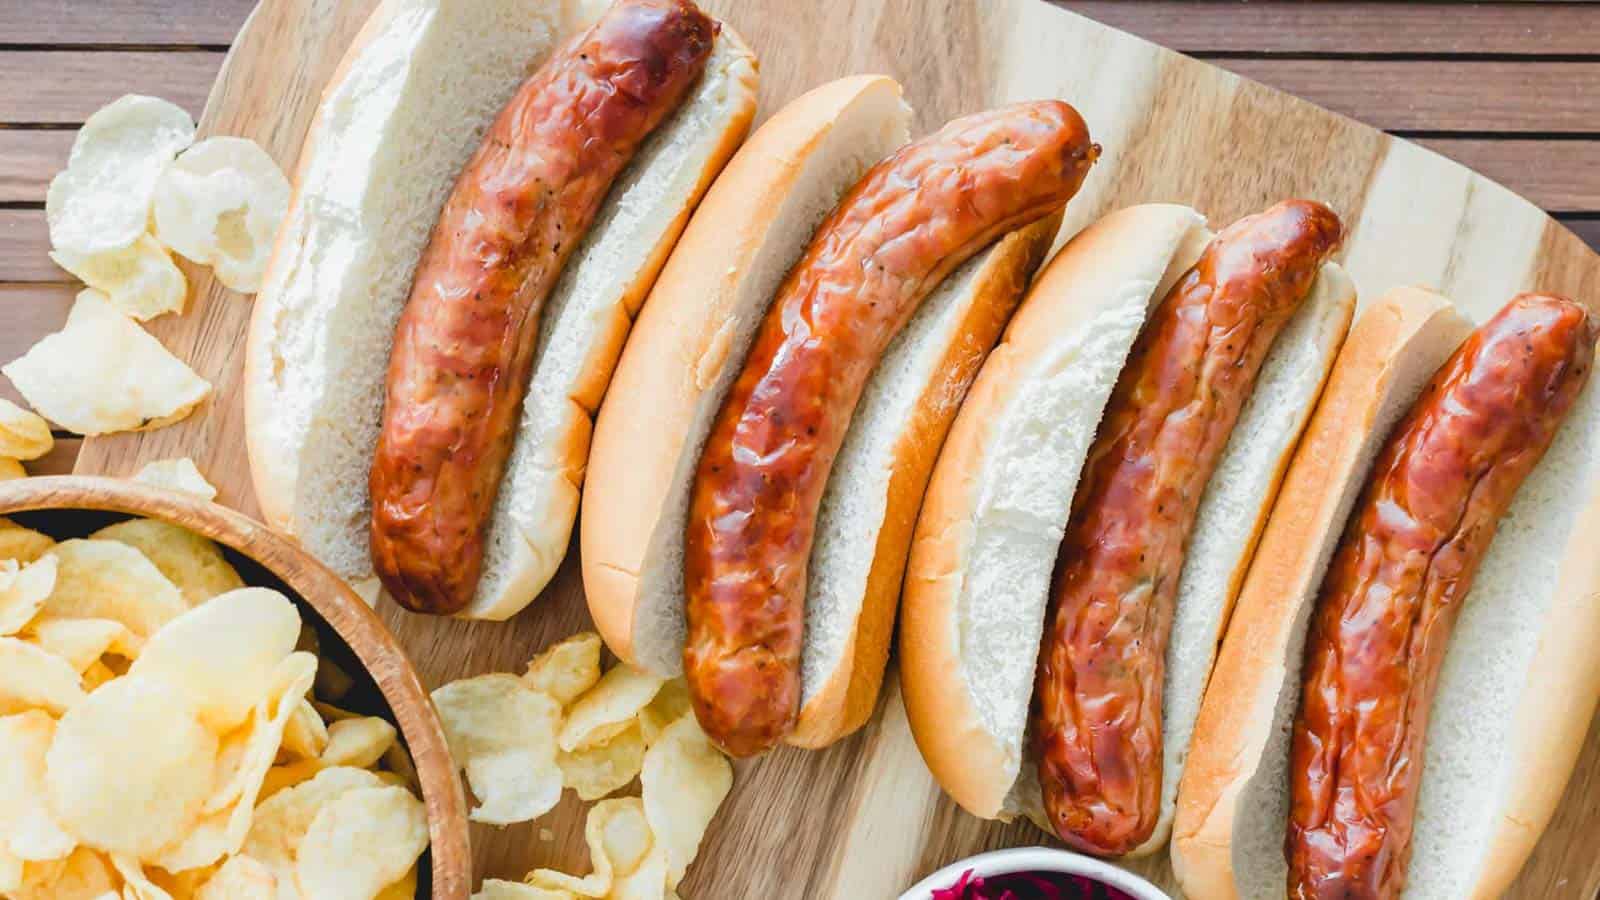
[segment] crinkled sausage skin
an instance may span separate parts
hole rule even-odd
[[[697,716],[707,733],[732,755],[747,756],[769,749],[794,727],[799,707],[801,642],[808,564],[818,506],[831,469],[868,376],[891,340],[942,277],[993,239],[1062,207],[1077,190],[1098,153],[1078,112],[1062,101],[1042,101],[1009,106],[956,120],[925,139],[907,145],[866,173],[821,226],[776,295],[737,381],[724,402],[699,462],[686,534],[686,672]]]
[[[411,296],[398,325],[389,367],[383,425],[369,479],[372,502],[371,548],[375,569],[396,601],[412,611],[448,615],[469,605],[481,576],[486,532],[531,374],[539,312],[570,255],[592,222],[613,181],[651,131],[679,106],[704,69],[718,26],[688,0],[620,0],[588,32],[548,61],[519,88],[457,180],[414,278]]]
[[[1304,690],[1293,733],[1290,775],[1292,808],[1286,844],[1291,899],[1399,898],[1405,883],[1430,709],[1450,633],[1499,521],[1525,478],[1540,460],[1590,375],[1600,322],[1581,305],[1552,295],[1522,294],[1476,331],[1437,374],[1392,435],[1378,459],[1325,578],[1307,647]]]
[[[1075,849],[1100,855],[1125,855],[1149,839],[1158,825],[1162,784],[1162,707],[1166,652],[1185,549],[1201,499],[1272,342],[1310,292],[1322,266],[1340,246],[1344,232],[1338,216],[1321,204],[1293,199],[1241,220],[1219,234],[1152,313],[1121,374],[1087,458],[1058,556],[1034,696],[1033,734],[1046,813],[1060,838]]]

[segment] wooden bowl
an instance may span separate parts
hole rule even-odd
[[[418,894],[441,900],[467,900],[470,892],[471,867],[465,799],[438,717],[415,671],[392,635],[365,603],[344,582],[293,543],[258,522],[229,509],[194,497],[119,479],[79,476],[29,478],[0,483],[0,515],[50,512],[48,524],[31,526],[64,537],[83,535],[105,523],[110,513],[159,519],[191,529],[254,563],[289,589],[342,639],[367,673],[388,706],[410,752],[419,779],[430,824],[431,893],[425,876]]]

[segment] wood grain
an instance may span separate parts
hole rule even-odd
[[[20,356],[41,337],[61,328],[76,292],[75,285],[51,284],[29,285],[0,284],[0,361],[8,362]],[[0,379],[0,397],[21,404],[25,403],[8,379]]]
[[[1521,286],[1600,294],[1600,259],[1524,199],[1428,151],[1032,0],[839,0],[802,4],[779,0],[715,0],[706,3],[738,27],[763,56],[762,114],[827,77],[868,70],[888,71],[904,81],[921,131],[954,115],[1003,101],[1046,95],[1068,97],[1082,110],[1107,152],[1068,214],[1068,231],[1117,206],[1153,199],[1187,201],[1221,222],[1295,192],[1331,202],[1354,226],[1346,262],[1366,297],[1397,283],[1434,283],[1479,316]],[[682,892],[685,897],[890,897],[932,868],[979,849],[1044,840],[1028,826],[984,823],[954,809],[935,789],[911,741],[892,687],[868,728],[823,753],[786,750],[738,766],[738,779]],[[266,0],[238,41],[209,104],[203,129],[255,136],[285,165],[293,162],[314,98],[371,0]],[[216,478],[223,501],[254,512],[244,461],[237,365],[248,306],[201,276],[193,313],[152,328],[217,386],[216,398],[188,421],[156,432],[86,440],[76,465],[83,472],[125,472],[144,460],[188,454]],[[1440,121],[1560,130],[1591,128],[1600,92],[1559,91],[1534,103],[1451,90],[1448,79],[1512,73],[1493,61],[1472,62],[1426,81],[1404,75],[1438,68],[1365,69],[1341,79],[1299,68],[1306,60],[1242,60],[1272,64],[1324,99],[1356,98],[1414,128],[1453,128],[1399,108],[1416,103]],[[380,610],[427,684],[491,670],[517,670],[536,649],[588,623],[571,556],[550,588],[528,611],[505,624],[440,621]],[[1552,830],[1528,864],[1514,897],[1592,897],[1600,883],[1600,824],[1588,810],[1600,806],[1600,747],[1591,745]],[[537,864],[585,870],[579,807],[570,800],[540,823],[501,830],[473,828],[476,876],[518,877]],[[1539,63],[1520,89],[1548,90],[1559,77],[1593,78],[1600,64]],[[1163,884],[1172,884],[1163,856],[1140,867]],[[1382,88],[1349,86],[1372,76]]]
[[[64,2],[55,1],[38,3],[8,2],[0,5],[0,36],[10,44],[97,45],[228,45],[254,6],[254,0],[95,0],[91,2]]]
[[[48,257],[50,247],[44,209],[0,209],[0,282],[41,282],[66,281],[71,278],[70,274],[56,266]]]
[[[1425,138],[1417,142],[1514,189],[1518,193],[1547,210],[1556,212],[1600,209],[1600,140],[1538,140],[1471,138]]]
[[[429,819],[432,862],[432,896],[444,900],[465,900],[469,892],[465,799],[438,717],[414,669],[365,602],[329,571],[288,540],[238,512],[177,492],[154,488],[120,479],[73,476],[23,479],[0,484],[0,515],[39,510],[89,510],[128,513],[175,523],[229,547],[261,565],[310,606],[344,640],[372,678],[390,706],[416,769]]]
[[[1054,0],[1059,6],[1182,52],[1228,53],[1423,54],[1524,54],[1528,55],[1593,54],[1596,50],[1596,34],[1600,32],[1600,4],[1348,2],[1330,10],[1330,4],[1260,0],[1253,2],[1189,2],[1185,0],[1149,0],[1133,3],[1117,0]]]
[[[43,203],[50,179],[65,166],[76,132],[68,130],[54,130],[0,129],[0,203]]]
[[[92,112],[124,93],[143,93],[167,99],[198,116],[224,55],[208,50],[156,52],[140,51],[81,52],[66,50],[0,50],[0,83],[12,86],[0,92],[0,123],[82,123]]]

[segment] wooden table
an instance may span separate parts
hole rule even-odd
[[[1543,3],[1207,2],[1068,0],[1064,6],[1427,145],[1507,185],[1550,211],[1595,247],[1600,247],[1600,3]],[[125,91],[145,92],[173,100],[198,115],[225,52],[255,0],[6,0],[0,9],[0,180],[0,361],[10,360],[60,325],[77,287],[49,258],[42,200],[48,180],[62,167],[75,130],[87,115]],[[71,434],[60,434],[56,452],[29,468],[37,473],[70,471],[80,444]],[[19,399],[10,384],[0,377],[0,397]]]

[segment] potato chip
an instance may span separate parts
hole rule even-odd
[[[417,865],[413,864],[404,876],[382,889],[373,900],[415,900],[417,893],[417,884],[418,880]]]
[[[174,900],[171,894],[154,882],[144,870],[139,860],[129,854],[113,853],[111,859],[114,868],[123,879],[123,900]]]
[[[55,176],[48,189],[46,210],[52,246],[82,254],[90,254],[131,245],[147,230],[156,183],[168,162],[194,139],[195,125],[186,112],[165,100],[128,94],[91,115],[77,134],[69,158],[67,170]]]
[[[479,891],[473,894],[471,900],[576,900],[577,895],[569,891],[544,888],[521,882],[515,882],[496,879],[485,879]]]
[[[384,754],[382,762],[389,772],[395,775],[415,793],[420,793],[420,781],[411,757],[407,749],[401,741],[397,739]]]
[[[602,744],[588,746],[570,753],[564,751],[557,756],[565,786],[574,790],[583,801],[592,801],[607,796],[631,782],[641,770],[646,747],[637,725],[630,725],[627,729]]]
[[[119,622],[106,619],[65,619],[46,616],[34,622],[28,627],[25,639],[45,650],[63,659],[81,675],[109,652],[130,660],[137,656],[143,641]]]
[[[278,664],[291,654],[300,628],[299,612],[292,602],[276,591],[264,588],[241,588],[218,596],[176,617],[151,636],[131,668],[130,675],[162,678],[189,695],[204,723],[218,733],[227,732],[244,721],[258,701],[268,694]]]
[[[85,696],[79,675],[66,661],[32,644],[10,637],[0,637],[0,715],[9,715],[33,709],[43,709],[56,717],[83,701]]]
[[[0,516],[0,560],[13,560],[23,564],[34,562],[46,554],[55,544],[54,539],[42,533],[21,526],[9,519]]]
[[[142,234],[129,246],[85,254],[63,248],[50,252],[51,259],[89,287],[104,293],[114,307],[135,320],[144,321],[171,312],[182,313],[189,292],[187,280],[172,258],[169,251],[148,234]]]
[[[24,880],[24,862],[11,855],[4,847],[0,845],[0,893],[9,898],[15,892],[22,887]]]
[[[731,764],[706,737],[693,716],[683,716],[669,726],[646,752],[641,777],[643,802],[647,818],[657,843],[665,850],[668,876],[667,887],[676,888],[697,852],[699,844],[716,811],[730,789],[733,777]]]
[[[19,480],[29,477],[26,471],[19,461],[6,457],[0,456],[0,482]]]
[[[71,853],[77,842],[57,824],[48,806],[45,787],[45,757],[57,724],[46,712],[34,710],[22,714],[0,717],[0,842],[15,858],[26,861],[43,861],[63,858]]]
[[[0,636],[12,635],[21,630],[39,613],[54,587],[58,563],[54,557],[46,557],[41,560],[21,565],[15,559],[0,559]]]
[[[293,763],[273,766],[269,768],[263,780],[258,796],[258,800],[264,800],[281,790],[298,785],[316,776],[323,768],[320,759],[302,759]]]
[[[113,308],[104,295],[91,289],[80,292],[64,329],[43,338],[18,359],[0,368],[35,410],[70,430],[89,435],[158,428],[185,418],[210,392],[211,387],[130,318]]]
[[[402,787],[387,786],[352,790],[339,795],[317,813],[296,855],[296,880],[302,894],[308,898],[371,898],[389,884],[403,877],[428,844],[428,825],[423,803]]]
[[[40,458],[53,448],[53,439],[49,425],[41,416],[0,397],[0,456],[7,457],[17,460],[30,460]]]
[[[105,851],[140,856],[154,853],[194,824],[212,784],[212,772],[218,749],[218,738],[204,727],[184,694],[159,679],[131,675],[108,682],[62,716],[47,756],[46,781],[51,807],[61,825],[82,843]]]
[[[168,165],[161,177],[154,201],[155,232],[161,241],[191,260],[212,265],[219,280],[232,289],[251,294],[259,289],[275,233],[287,209],[290,190],[289,182],[272,158],[254,142],[236,137],[213,137],[197,143]]]
[[[397,734],[395,727],[383,719],[374,717],[361,717],[334,722],[326,728],[329,739],[321,756],[321,763],[326,766],[351,766],[359,768],[373,768],[395,742]]]
[[[617,665],[607,672],[594,687],[577,699],[568,710],[558,739],[561,750],[571,752],[585,746],[604,742],[626,729],[641,711],[655,696],[664,681],[660,677],[626,665]]]
[[[102,618],[121,622],[137,635],[147,637],[188,608],[177,588],[141,553],[123,543],[111,541],[75,539],[57,544],[51,551],[58,563],[55,587],[45,605],[44,613],[61,618]]]
[[[132,477],[134,481],[196,495],[208,501],[216,497],[217,489],[202,475],[193,461],[185,457],[174,459],[154,461],[145,465]]]
[[[229,858],[209,879],[202,883],[194,895],[194,900],[276,900],[278,893],[276,878],[266,866],[245,854]]]
[[[601,676],[600,661],[601,641],[597,633],[583,632],[563,640],[537,656],[529,664],[522,678],[529,687],[553,697],[564,707],[571,705],[578,697],[595,686]]]
[[[502,825],[532,820],[549,811],[558,802],[562,788],[561,772],[557,764],[556,732],[560,724],[560,707],[552,697],[534,691],[512,674],[490,674],[449,683],[433,692],[432,698],[438,710],[454,760],[466,770],[467,780],[480,804],[469,813],[474,821]]]
[[[309,700],[302,700],[291,716],[284,734],[279,757],[287,761],[320,758],[329,743],[329,729]]]
[[[259,804],[242,851],[267,866],[283,885],[294,885],[295,859],[309,829],[320,811],[340,795],[353,790],[384,786],[377,775],[366,770],[338,767],[323,770],[310,780],[279,792]]]
[[[609,896],[615,877],[631,872],[650,851],[653,841],[641,801],[635,796],[602,801],[591,808],[585,826],[585,839],[590,851],[592,870],[590,874],[581,878],[550,869],[541,869],[528,873],[527,882],[534,886],[555,890],[564,890],[583,897],[600,898]]]
[[[91,539],[115,541],[133,547],[149,560],[182,593],[188,607],[197,606],[223,593],[244,587],[243,581],[214,542],[183,527],[155,519],[130,519],[103,528],[91,535]]]
[[[117,672],[108,667],[103,660],[91,664],[82,674],[83,690],[87,693],[91,693],[102,685],[119,676]]]
[[[632,871],[616,879],[607,900],[664,900],[668,891],[667,881],[669,873],[669,865],[665,848],[658,846]]]
[[[29,886],[14,893],[15,900],[102,900],[108,895],[116,897],[117,876],[108,859],[99,853],[88,848],[79,847],[64,859],[41,865],[48,867],[45,871],[36,874],[31,881],[25,877],[24,882]]]
[[[652,744],[667,727],[683,716],[691,713],[691,700],[685,679],[681,676],[665,681],[656,695],[639,714],[638,718],[641,734],[646,744]]]

